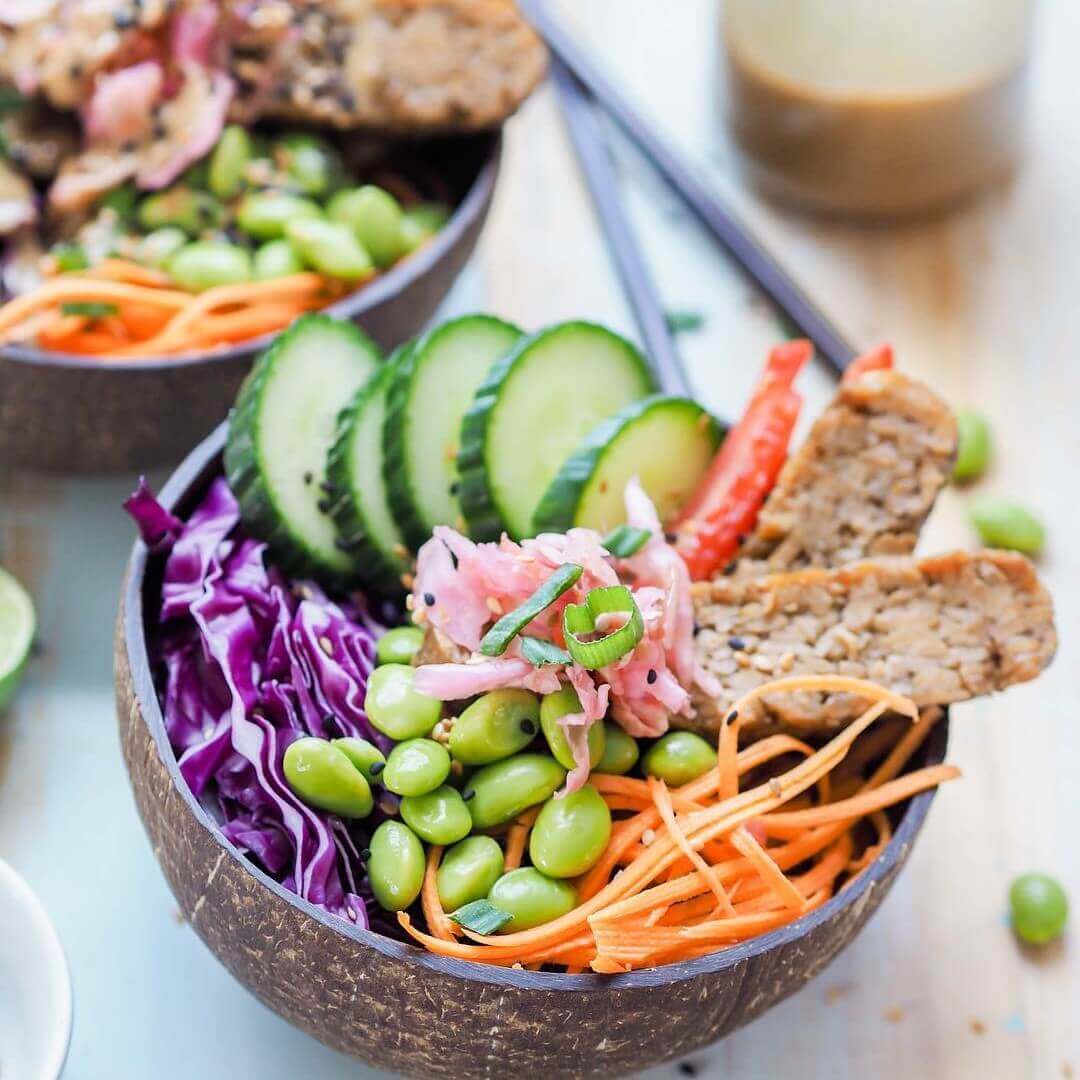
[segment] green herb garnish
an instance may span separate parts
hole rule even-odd
[[[603,547],[612,555],[619,558],[630,557],[638,552],[652,536],[650,530],[625,524],[621,524],[611,531],[602,542]]]
[[[644,635],[643,617],[629,589],[621,585],[593,589],[587,595],[584,604],[567,606],[564,612],[563,629],[568,649],[574,660],[586,669],[595,670],[613,663],[634,649]],[[584,640],[597,632],[596,623],[598,616],[622,613],[628,617],[621,626],[602,637]]]
[[[689,310],[675,310],[667,312],[665,316],[669,330],[674,334],[696,332],[704,326],[705,318],[702,312]]]
[[[499,656],[505,651],[512,639],[582,577],[583,569],[580,565],[567,563],[555,570],[545,581],[524,603],[499,619],[481,641],[480,652],[488,656]]]
[[[522,656],[535,667],[540,667],[552,664],[571,664],[574,660],[567,651],[548,641],[530,636],[522,636],[521,641]]]
[[[448,916],[456,923],[478,934],[487,935],[494,933],[512,919],[512,915],[496,907],[484,898],[464,905]]]
[[[89,268],[89,260],[85,252],[80,246],[72,244],[57,244],[51,250],[51,254],[56,263],[57,269],[61,272],[68,272],[81,270]]]
[[[86,301],[88,302],[69,302],[62,304],[61,310],[64,315],[84,316],[97,319],[117,314],[119,308],[116,304],[104,302]]]

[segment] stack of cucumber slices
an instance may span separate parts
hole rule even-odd
[[[495,540],[504,532],[516,539],[583,525],[604,532],[624,521],[623,493],[630,478],[636,475],[666,521],[673,516],[699,483],[723,436],[713,416],[691,399],[658,394],[646,360],[629,341],[588,321],[563,323],[529,334],[491,315],[470,315],[442,324],[383,360],[376,346],[354,325],[317,314],[303,316],[259,359],[244,384],[231,415],[225,457],[226,472],[250,532],[266,540],[284,571],[390,595],[401,591],[414,551],[443,523],[480,540]]]

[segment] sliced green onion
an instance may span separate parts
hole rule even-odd
[[[582,605],[568,605],[564,611],[563,628],[568,650],[575,661],[585,668],[595,670],[613,663],[634,649],[644,635],[643,618],[629,589],[621,585],[594,589],[588,593]],[[580,636],[595,633],[597,616],[614,613],[626,614],[628,618],[622,626],[603,637],[592,641],[583,641]]]
[[[522,636],[521,641],[522,656],[536,667],[540,667],[552,664],[572,664],[572,657],[568,652],[549,641],[529,636]]]
[[[483,935],[493,934],[512,919],[512,915],[494,905],[486,899],[480,899],[464,905],[449,915],[452,920],[462,926],[476,933]]]
[[[501,655],[520,632],[580,579],[584,569],[580,565],[567,563],[560,566],[545,581],[524,603],[499,619],[481,640],[480,653],[492,657]]]
[[[67,302],[62,304],[61,309],[64,315],[86,316],[92,318],[101,318],[117,314],[118,308],[115,303],[87,301],[85,302]]]
[[[637,553],[653,535],[650,530],[625,524],[621,524],[611,531],[602,542],[602,546],[612,555],[619,558],[629,557]]]

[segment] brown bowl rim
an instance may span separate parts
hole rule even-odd
[[[464,196],[455,208],[449,220],[431,241],[367,285],[357,289],[320,311],[325,314],[354,321],[360,316],[404,291],[427,274],[452,250],[479,215],[493,194],[500,166],[503,144],[501,131],[489,135],[489,147],[481,165]],[[47,351],[24,345],[7,345],[0,347],[0,359],[46,368],[91,370],[118,373],[180,368],[241,358],[265,348],[280,332],[273,332],[221,349],[134,359],[122,363],[74,354]]]
[[[353,925],[314,906],[267,875],[225,838],[216,822],[201,805],[179,773],[176,757],[166,737],[164,722],[150,666],[143,603],[144,580],[150,552],[142,540],[135,541],[122,594],[124,638],[135,697],[143,724],[147,725],[171,781],[192,814],[223,850],[269,891],[329,929],[401,962],[413,963],[458,979],[526,990],[585,991],[652,988],[726,970],[804,937],[845,909],[858,903],[887,876],[918,835],[937,791],[933,788],[911,799],[886,848],[860,877],[816,910],[783,927],[701,958],[618,975],[566,974],[517,970],[439,956],[373,931]],[[160,493],[161,503],[170,510],[181,507],[215,475],[220,475],[220,460],[227,428],[226,420],[199,444],[172,474]],[[948,715],[932,732],[924,751],[928,765],[943,761],[948,739]]]

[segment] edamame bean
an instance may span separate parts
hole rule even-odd
[[[316,202],[291,193],[276,191],[262,191],[249,194],[241,201],[237,211],[237,223],[241,230],[258,240],[270,240],[283,237],[290,222],[322,219],[322,211]]]
[[[565,915],[577,905],[577,890],[566,881],[549,878],[534,867],[524,867],[506,873],[493,885],[488,898],[493,905],[512,917],[501,929],[499,933],[510,933],[530,929]]]
[[[1064,931],[1068,914],[1068,899],[1061,885],[1052,877],[1039,873],[1029,873],[1016,878],[1010,887],[1009,898],[1012,926],[1018,937],[1027,944],[1044,945],[1055,939]]]
[[[286,780],[293,791],[301,800],[310,806],[349,818],[364,818],[373,810],[373,798],[367,780],[346,754],[326,740],[313,737],[303,737],[290,744],[283,756],[283,769]]]
[[[344,737],[332,741],[332,745],[336,747],[347,756],[355,768],[359,770],[370,785],[376,782],[379,775],[385,767],[386,759],[380,749],[367,740],[359,737]]]
[[[468,837],[456,844],[445,852],[436,875],[436,881],[440,902],[445,911],[452,912],[468,903],[486,897],[497,880],[502,876],[504,865],[504,854],[497,841],[493,837],[479,835]]]
[[[616,724],[604,721],[605,737],[603,754],[592,770],[598,773],[624,775],[636,766],[639,756],[639,749],[637,741]]]
[[[549,877],[562,878],[576,877],[591,868],[602,855],[610,839],[612,826],[610,810],[598,791],[591,785],[587,785],[558,799],[552,799],[544,804],[531,831],[529,851],[532,864]]]
[[[327,213],[330,219],[341,222],[352,228],[363,247],[369,252],[377,266],[384,267],[393,263],[405,253],[406,247],[402,232],[403,211],[396,199],[386,191],[373,185],[339,191],[328,204]]]
[[[281,238],[264,243],[256,250],[253,262],[253,275],[256,280],[266,280],[283,277],[302,272],[306,268],[288,240]]]
[[[432,791],[444,783],[450,771],[450,757],[445,747],[432,739],[414,738],[400,743],[391,750],[387,758],[386,766],[381,775],[381,781],[387,789],[401,796],[418,796]]]
[[[576,764],[564,730],[558,722],[559,718],[572,713],[580,713],[582,709],[578,696],[572,686],[564,686],[560,691],[544,696],[540,710],[540,720],[544,735],[552,754],[559,763],[569,770]],[[590,767],[595,767],[603,754],[605,746],[605,728],[603,723],[595,722],[589,726],[587,738],[589,753]]]
[[[952,478],[961,483],[973,481],[981,476],[988,466],[992,449],[990,430],[986,420],[979,414],[970,410],[958,410],[956,414],[957,430],[957,455]]]
[[[219,198],[226,200],[233,198],[241,191],[245,183],[245,171],[253,156],[252,141],[246,130],[238,125],[229,125],[223,132],[209,160],[207,181],[210,191]]]
[[[327,140],[308,133],[290,133],[275,141],[272,152],[275,163],[286,175],[289,181],[308,194],[319,197],[328,195],[343,182],[345,173],[339,154]]]
[[[1045,540],[1045,532],[1042,524],[1032,513],[1018,503],[992,496],[984,496],[972,501],[969,510],[970,519],[984,544],[988,546],[1013,550],[1034,556],[1042,550]]]
[[[290,222],[286,228],[286,235],[305,263],[321,273],[342,280],[353,281],[369,277],[374,271],[374,265],[370,256],[347,225],[323,220],[309,220],[301,219]]]
[[[203,241],[189,244],[174,254],[168,261],[167,271],[177,285],[190,291],[199,292],[218,286],[245,282],[251,278],[252,268],[250,255],[242,248],[222,241]]]
[[[424,632],[417,626],[401,626],[387,631],[376,643],[376,660],[378,664],[395,663],[409,664],[423,644]]]
[[[467,708],[454,720],[449,739],[449,749],[454,758],[468,765],[485,765],[505,758],[525,748],[540,730],[540,705],[535,695],[526,690],[506,689],[485,694]]]
[[[431,203],[424,203],[404,210],[401,225],[401,230],[404,244],[407,251],[414,251],[444,226],[449,217],[449,209],[441,204]]]
[[[367,864],[367,874],[376,900],[386,911],[399,911],[408,907],[418,896],[422,887],[425,869],[425,857],[421,841],[407,825],[395,820],[386,820],[377,828],[371,839]]]
[[[414,668],[403,664],[385,664],[375,669],[369,676],[364,706],[368,719],[377,730],[398,742],[427,735],[438,721],[442,702],[413,690]]]
[[[444,846],[462,840],[471,830],[472,824],[469,812],[459,792],[448,785],[443,785],[422,795],[403,797],[400,806],[401,817],[422,839],[430,843]]]
[[[529,807],[545,801],[558,789],[565,779],[566,771],[555,759],[542,754],[523,753],[485,766],[473,774],[464,793],[473,792],[467,802],[475,829],[485,829],[510,821]]]
[[[142,200],[137,209],[138,225],[147,231],[170,226],[178,227],[191,237],[204,231],[220,227],[224,223],[225,213],[223,206],[206,192],[196,191],[188,187],[178,185]]]
[[[669,733],[661,737],[646,753],[643,760],[643,768],[646,774],[661,779],[670,786],[677,787],[689,782],[706,772],[717,763],[717,751],[702,737],[691,732],[678,731]]]
[[[157,268],[165,267],[173,255],[189,242],[184,230],[174,226],[166,226],[149,233],[138,242],[135,252],[135,257],[138,262]]]

